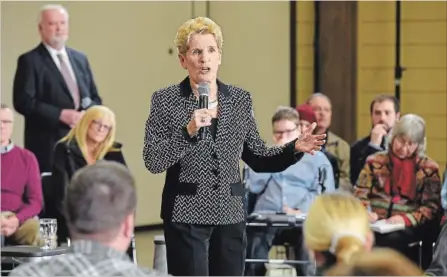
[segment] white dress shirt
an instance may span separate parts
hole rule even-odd
[[[64,46],[61,50],[57,50],[46,44],[44,44],[46,48],[49,52],[53,60],[57,66],[59,70],[61,70],[61,66],[60,61],[57,55],[62,53],[62,57],[66,63],[68,67],[71,78],[72,77],[76,84],[77,84],[76,77],[73,70],[70,60],[66,51],[66,49]]]

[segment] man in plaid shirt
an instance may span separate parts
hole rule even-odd
[[[12,271],[10,276],[139,276],[152,276],[160,274],[148,269],[140,268],[132,262],[126,253],[132,238],[134,227],[134,220],[137,198],[134,179],[128,170],[120,164],[113,162],[100,161],[93,165],[86,166],[78,171],[73,177],[66,191],[64,207],[72,241],[72,246],[67,254],[56,257],[40,262],[23,264]]]

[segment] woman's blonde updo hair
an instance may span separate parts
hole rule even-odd
[[[222,32],[220,26],[210,19],[206,17],[195,17],[197,18],[187,20],[186,22],[181,25],[177,32],[174,42],[179,54],[185,55],[188,50],[190,39],[193,34],[211,34],[215,37],[218,48],[222,53],[223,41],[223,37]]]
[[[61,142],[66,142],[68,145],[71,141],[75,140],[83,155],[86,160],[88,156],[87,142],[88,130],[90,126],[94,120],[107,119],[111,122],[111,128],[109,132],[104,140],[99,146],[96,155],[95,159],[100,160],[111,150],[115,140],[116,124],[115,114],[108,107],[100,105],[95,105],[86,110],[84,114],[76,126],[72,128],[69,132],[65,137],[61,139]]]
[[[366,250],[365,245],[370,229],[368,214],[366,209],[360,200],[347,193],[337,192],[333,193],[329,193],[318,196],[310,208],[304,224],[304,237],[305,243],[309,250],[316,252],[329,252],[335,256],[337,262],[348,263],[353,255],[357,252]]]
[[[365,252],[355,256],[355,257],[350,265],[340,263],[325,272],[325,276],[423,276],[422,270],[415,264],[402,254],[392,249],[384,248],[377,248],[369,252]]]

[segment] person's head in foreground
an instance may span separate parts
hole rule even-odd
[[[397,158],[403,160],[412,158],[420,156],[423,156],[426,148],[425,126],[425,122],[420,116],[413,114],[407,114],[402,116],[398,122],[394,126],[391,131],[390,144],[388,148],[392,155]]]
[[[221,28],[215,22],[208,18],[204,17],[199,17],[188,20],[180,26],[174,41],[178,51],[178,56],[182,67],[188,71],[191,83],[194,85],[204,82],[210,83],[211,88],[216,85],[217,74],[221,61],[223,42],[223,38]]]
[[[341,192],[334,192],[321,195],[317,197],[311,206],[307,215],[303,228],[305,245],[316,260],[317,271],[321,272],[336,264],[340,263],[349,264],[352,258],[359,253],[371,250],[374,240],[374,236],[370,228],[367,211],[362,202],[350,194]]]
[[[136,208],[137,198],[134,178],[126,167],[116,162],[106,161],[98,161],[97,163],[85,167],[77,171],[73,177],[67,189],[64,208],[71,237],[73,241],[80,240],[92,240],[101,243],[117,250],[125,252],[130,244],[133,235],[134,227],[134,219]]]
[[[341,263],[336,265],[324,273],[327,276],[423,276],[422,270],[402,254],[392,249],[384,248],[377,248],[369,252],[359,253],[353,258],[351,264],[347,264]]]

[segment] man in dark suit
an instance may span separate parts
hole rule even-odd
[[[355,186],[359,175],[364,166],[367,157],[377,152],[386,150],[386,138],[391,129],[400,116],[400,107],[398,99],[390,95],[377,95],[370,104],[370,110],[372,125],[371,135],[357,141],[351,146],[350,155],[351,171],[350,173],[351,183]]]
[[[84,54],[65,46],[68,36],[68,14],[65,8],[59,5],[46,5],[41,9],[38,27],[42,42],[35,48],[19,57],[13,85],[13,97],[14,109],[25,117],[25,123],[24,146],[35,154],[38,160],[41,172],[51,172],[52,154],[55,143],[64,136],[79,120],[85,109],[92,105],[101,104],[102,100],[99,96],[87,58]]]

